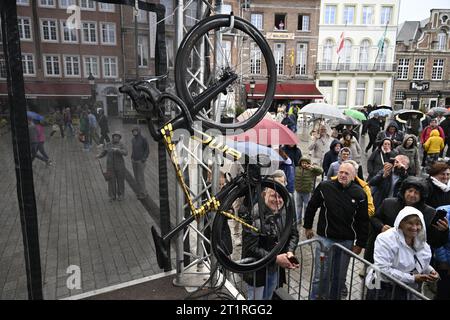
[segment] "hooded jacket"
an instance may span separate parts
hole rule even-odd
[[[132,152],[131,157],[132,161],[142,161],[142,162],[146,161],[149,155],[149,146],[147,141],[146,138],[141,135],[141,132],[139,127],[135,127],[131,130],[133,131],[137,131],[138,133],[135,137],[133,134],[132,143]]]
[[[301,164],[303,162],[307,162],[311,164],[311,160],[306,157],[301,157],[299,166],[296,168],[295,179],[295,189],[297,192],[308,193],[312,193],[313,189],[315,178],[323,173],[322,169],[316,165],[312,165],[311,169],[304,169]]]
[[[344,150],[348,152],[349,152],[349,156],[348,160],[351,160],[352,158],[352,152],[349,148],[345,147],[343,149],[342,147],[338,154],[338,160],[334,162],[331,164],[327,173],[327,179],[331,179],[331,177],[336,176],[338,172],[340,164],[342,163],[341,155]]]
[[[365,248],[367,242],[369,218],[368,211],[367,197],[363,190],[357,183],[353,181],[345,188],[338,180],[327,180],[320,183],[314,191],[305,211],[304,224],[304,229],[310,229],[312,228],[316,212],[320,207],[319,217],[317,225],[317,234],[323,237],[335,240],[354,240],[357,246]]]
[[[337,152],[334,150],[337,144],[341,145],[341,149],[342,147],[342,143],[338,140],[336,139],[332,141],[332,143],[330,145],[330,149],[329,151],[325,153],[322,166],[323,170],[323,172],[328,173],[329,168],[332,163],[336,161],[338,161],[338,156],[339,152]]]
[[[406,206],[397,215],[392,228],[378,235],[375,242],[374,257],[374,263],[381,271],[386,273],[396,279],[410,286],[416,290],[419,286],[415,282],[414,273],[425,274],[430,274],[434,270],[430,265],[431,255],[431,248],[426,242],[426,227],[422,213],[414,207]],[[407,245],[403,232],[399,227],[402,220],[411,215],[418,215],[423,226],[414,239],[413,248]],[[389,282],[389,280],[381,278],[384,281]]]
[[[408,172],[411,176],[412,175],[420,176],[420,168],[419,155],[419,151],[417,147],[417,136],[406,134],[403,143],[399,146],[396,149],[398,155],[404,155],[408,157],[409,159],[409,165]],[[406,141],[412,137],[413,141],[412,145],[408,148],[406,146]]]
[[[429,191],[429,195],[425,203],[434,208],[441,206],[450,204],[450,180],[446,185],[441,182],[435,178],[430,176],[427,180]]]
[[[427,141],[430,136],[432,130],[434,130],[431,126],[427,125],[423,130],[420,137],[420,141],[422,145]],[[438,125],[436,128],[438,130],[440,138],[445,138],[445,136],[444,131],[442,127]]]
[[[312,142],[308,149],[311,153],[311,156],[321,162],[323,160],[324,154],[328,151],[330,146],[333,139],[329,134],[327,129],[327,134],[326,132],[325,136],[319,138],[315,137],[312,138]]]
[[[391,122],[390,122],[385,131],[382,131],[378,133],[376,140],[377,145],[379,146],[382,140],[386,138],[390,138],[393,142],[393,149],[400,145],[403,141],[404,139],[404,134],[403,132],[399,130],[398,124],[394,121],[393,121]],[[392,127],[396,128],[395,129],[395,133],[391,135],[389,132],[389,128],[391,128]]]
[[[380,207],[377,208],[376,214],[372,217],[370,221],[376,233],[380,233],[383,226],[386,225],[393,226],[396,218],[400,210],[406,206],[404,198],[405,191],[411,187],[413,187],[418,190],[421,196],[419,201],[412,206],[422,212],[425,222],[425,226],[428,231],[427,236],[427,241],[430,246],[434,248],[440,247],[446,243],[448,236],[448,230],[444,231],[441,231],[431,226],[431,222],[435,214],[436,210],[433,208],[425,204],[425,200],[428,195],[428,188],[426,183],[423,179],[412,176],[410,176],[404,180],[400,188],[400,190],[396,198],[388,198],[383,200]]]
[[[426,141],[423,146],[425,151],[429,154],[433,154],[440,153],[444,148],[444,140],[440,135],[438,130],[437,129],[433,129],[430,134],[430,136]]]
[[[381,148],[382,145],[385,140],[393,141],[389,138],[385,138],[381,140],[379,145],[377,149],[370,155],[367,161],[367,170],[369,175],[367,179],[369,181],[381,170],[383,169],[384,165],[384,163],[389,161],[391,157],[392,158],[393,158],[398,155],[398,152],[395,150],[393,144],[391,151],[387,153],[384,153]]]

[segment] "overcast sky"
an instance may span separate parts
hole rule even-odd
[[[407,20],[410,21],[419,21],[430,17],[430,9],[443,9],[450,8],[450,0],[400,0],[400,5],[399,24]]]

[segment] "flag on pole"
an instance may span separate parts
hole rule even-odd
[[[379,39],[378,44],[378,48],[379,52],[383,52],[387,29],[387,23],[383,34],[381,38]]]
[[[340,37],[337,49],[337,53],[339,56],[340,51],[343,49],[344,45],[344,32],[342,32],[340,36]]]

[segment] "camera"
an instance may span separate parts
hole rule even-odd
[[[299,260],[294,256],[292,256],[287,259],[293,264],[299,264]]]

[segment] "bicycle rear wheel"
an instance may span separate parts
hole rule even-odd
[[[229,270],[240,273],[255,271],[274,261],[275,257],[283,248],[291,235],[291,230],[294,219],[294,207],[289,194],[285,187],[271,180],[266,179],[261,182],[262,195],[257,195],[256,188],[250,188],[243,186],[235,189],[224,198],[214,220],[211,241],[212,250],[219,263]],[[272,209],[264,208],[261,219],[258,207],[257,196],[263,196],[262,204],[266,196]],[[225,216],[221,211],[233,214],[259,230],[255,231],[232,219]],[[262,228],[260,223],[264,221]],[[279,198],[273,197],[278,194]]]
[[[262,119],[271,105],[275,94],[276,78],[276,72],[275,63],[272,52],[265,38],[252,24],[238,17],[234,17],[234,29],[226,31],[230,24],[230,15],[215,15],[202,20],[189,31],[183,40],[176,57],[175,66],[175,79],[178,96],[189,106],[193,118],[201,120],[204,128],[209,129],[218,129],[224,134],[229,130],[246,130],[252,127]],[[227,123],[231,118],[236,118],[237,113],[244,110],[247,105],[247,94],[245,84],[254,79],[259,88],[263,88],[264,93],[260,94],[252,92],[251,97],[256,99],[252,107],[256,108],[255,112],[245,119],[234,119],[234,123]],[[198,105],[201,98],[225,77],[236,77],[222,92],[215,96],[211,101]],[[220,45],[215,44],[215,40],[221,38]]]

